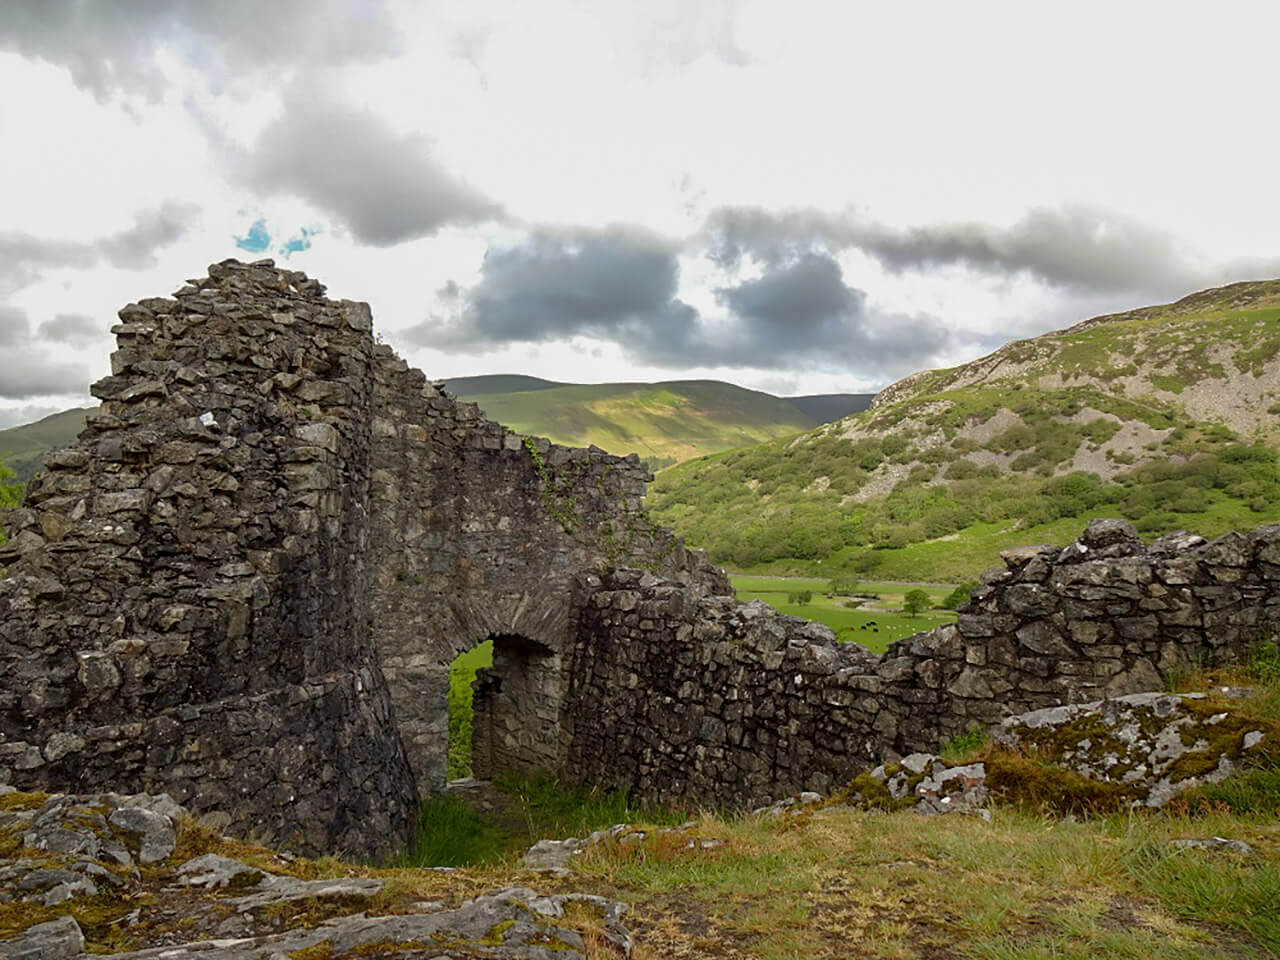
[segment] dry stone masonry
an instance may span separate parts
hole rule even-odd
[[[1069,547],[1007,551],[1005,570],[988,574],[956,623],[894,644],[883,657],[837,641],[828,628],[733,600],[725,575],[648,520],[641,507],[649,472],[641,462],[517,435],[453,398],[374,340],[367,304],[327,299],[320,283],[271,264],[225,261],[169,298],[147,299],[122,309],[112,375],[93,387],[103,402],[74,448],[54,453],[8,521],[10,540],[0,557],[0,784],[68,792],[166,793],[196,813],[218,812],[229,830],[305,850],[386,853],[407,841],[419,797],[444,787],[449,661],[489,637],[495,664],[477,682],[472,760],[478,773],[547,770],[568,780],[631,790],[639,799],[756,806],[805,789],[826,793],[883,760],[931,750],[972,724],[991,725],[1012,713],[1148,690],[1181,666],[1230,659],[1274,632],[1280,616],[1280,527],[1205,541],[1179,534],[1145,548],[1127,523],[1097,520]]]
[[[573,579],[583,569],[619,562],[642,563],[673,577],[724,587],[723,577],[647,521],[640,507],[648,472],[640,462],[517,436],[456,401],[374,341],[367,304],[325,299],[322,284],[271,264],[226,261],[169,297],[144,300],[121,309],[111,375],[92,388],[103,403],[74,448],[54,453],[9,521],[10,540],[0,554],[0,753],[0,780],[25,788],[167,792],[195,811],[229,815],[230,829],[301,849],[378,853],[404,845],[419,795],[443,784],[448,661],[487,636],[496,636],[495,668],[481,730],[517,731],[482,750],[518,767],[556,766],[559,748],[560,648],[566,644]]]
[[[1172,670],[1234,659],[1275,634],[1280,620],[1280,526],[1227,535],[1214,542],[1179,533],[1145,547],[1127,522],[1098,519],[1067,548],[1034,547],[1005,552],[1006,570],[988,572],[955,623],[897,642],[879,657],[852,643],[839,644],[827,627],[778,613],[761,603],[739,604],[726,597],[702,596],[639,570],[583,577],[569,712],[574,732],[567,767],[587,782],[632,790],[652,800],[752,806],[808,789],[826,794],[882,759],[931,752],[972,725],[988,726],[1021,712],[1157,689]]]

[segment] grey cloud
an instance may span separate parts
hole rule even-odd
[[[0,304],[0,347],[11,347],[25,344],[30,340],[30,329],[28,319],[25,312],[11,305],[5,304]]]
[[[93,246],[97,253],[114,266],[127,269],[141,269],[153,264],[156,250],[169,246],[182,237],[198,218],[198,210],[194,205],[168,200],[157,209],[140,213],[132,227],[98,240]]]
[[[829,254],[807,253],[790,262],[772,264],[759,278],[716,290],[717,299],[732,311],[738,322],[714,341],[716,353],[732,365],[771,366],[839,366],[865,374],[892,375],[926,364],[950,342],[948,331],[931,316],[885,317],[868,310],[864,292],[846,284],[839,264]]]
[[[0,26],[0,48],[68,67],[76,84],[102,97],[115,90],[142,91],[155,98],[162,91],[164,81],[154,62],[158,49],[170,48],[183,60],[200,68],[214,83],[229,83],[251,71],[317,63],[331,64],[375,59],[400,50],[401,43],[385,3],[374,0],[218,0],[209,3],[183,0],[8,0]]]
[[[844,284],[841,268],[831,257],[810,253],[793,263],[766,273],[758,279],[719,289],[716,296],[739,315],[761,323],[788,327],[801,332],[861,311],[865,300],[865,294]]]
[[[154,264],[156,252],[181,238],[196,221],[199,211],[192,205],[170,201],[155,209],[139,213],[131,227],[88,241],[55,240],[17,231],[0,232],[0,293],[9,292],[27,284],[44,268],[89,268],[102,261],[123,269],[141,269]]]
[[[82,364],[60,360],[29,347],[20,347],[15,350],[6,349],[5,363],[0,366],[0,398],[11,399],[25,399],[31,397],[85,393],[89,382],[88,369]]]
[[[580,335],[616,342],[639,361],[670,368],[705,367],[810,368],[835,366],[883,375],[912,369],[930,358],[948,342],[947,332],[931,318],[882,318],[869,315],[864,292],[846,285],[838,264],[828,256],[809,255],[771,269],[759,278],[719,289],[717,296],[731,316],[709,320],[676,296],[680,271],[674,246],[639,228],[617,226],[601,230],[539,230],[518,247],[487,254],[478,285],[461,293],[462,306],[447,317],[436,317],[404,333],[416,345],[478,351],[513,342],[545,342]]]
[[[507,342],[544,342],[580,334],[611,339],[644,339],[660,333],[680,339],[696,312],[675,298],[679,272],[674,247],[652,234],[635,227],[616,226],[602,229],[543,229],[533,232],[524,244],[507,250],[490,250],[482,265],[480,282],[468,291],[458,291],[455,284],[445,285],[446,300],[465,299],[465,304],[456,320],[424,323],[410,332],[415,343],[481,349]]]
[[[102,324],[87,316],[78,314],[58,314],[52,319],[40,323],[37,328],[37,335],[40,339],[76,345],[84,344],[103,337],[107,332],[107,328]]]
[[[266,128],[252,151],[241,158],[246,180],[259,191],[295,194],[343,222],[357,239],[379,247],[431,235],[445,225],[474,223],[499,216],[502,208],[444,169],[434,155],[430,142],[421,136],[399,134],[370,112],[343,104],[323,94],[295,89],[286,99],[283,114]]]
[[[744,255],[772,265],[810,250],[860,250],[896,273],[955,265],[997,275],[1027,274],[1046,284],[1086,295],[1137,292],[1171,295],[1196,286],[1220,282],[1233,269],[1231,264],[1209,264],[1168,232],[1116,212],[1077,204],[1058,208],[1033,208],[1008,228],[964,221],[898,229],[865,219],[854,212],[832,214],[810,209],[770,211],[759,208],[723,208],[713,213],[706,224],[710,258],[729,268],[736,267]],[[1269,272],[1280,268],[1280,261],[1271,261]]]

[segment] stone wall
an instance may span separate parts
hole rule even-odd
[[[297,273],[231,262],[168,297],[145,300],[121,309],[111,375],[92,388],[102,402],[75,447],[48,456],[44,475],[30,483],[23,508],[10,517],[11,540],[0,557],[9,574],[0,584],[0,778],[25,788],[167,792],[196,811],[226,811],[234,830],[309,849],[383,850],[406,839],[416,806],[411,772],[391,723],[391,706],[370,631],[370,568],[358,546],[365,538],[371,438],[365,426],[374,390],[369,308],[364,304],[323,299],[323,286]]]
[[[195,812],[223,811],[231,830],[307,850],[389,851],[407,840],[419,795],[444,785],[449,662],[488,637],[495,662],[477,681],[472,757],[478,773],[545,770],[585,783],[628,788],[644,799],[755,805],[801,789],[827,790],[888,754],[936,749],[944,738],[1015,712],[1152,688],[1177,667],[1238,656],[1280,621],[1280,527],[1206,542],[1183,534],[1144,548],[1127,523],[1096,520],[1077,544],[1010,551],[952,625],[899,642],[878,658],[855,644],[837,644],[829,629],[731,598],[727,578],[646,518],[641,504],[649,474],[641,462],[514,435],[374,343],[367,304],[324,299],[322,285],[296,272],[227,260],[171,297],[145,300],[122,309],[112,375],[93,387],[103,402],[74,448],[54,453],[9,521],[11,537],[0,556],[0,781],[31,790],[166,792]]]
[[[828,791],[887,756],[936,751],[952,735],[1031,709],[1161,688],[1171,670],[1234,659],[1276,632],[1280,617],[1280,526],[1227,535],[1212,543],[1186,535],[1169,536],[1145,549],[1127,522],[1095,520],[1080,540],[1063,549],[1036,547],[1005,552],[1006,570],[989,572],[955,623],[897,642],[879,657],[852,643],[837,643],[829,628],[778,613],[761,603],[738,604],[726,597],[707,597],[638,570],[582,577],[568,707],[573,733],[563,768],[582,782],[629,790],[648,800],[753,806],[803,790]]]
[[[558,769],[566,733],[560,729],[559,707],[564,691],[561,652],[572,642],[574,583],[580,573],[619,564],[644,565],[698,589],[729,591],[722,572],[684,549],[670,532],[649,522],[641,507],[651,473],[635,455],[621,459],[596,448],[569,448],[521,435],[485,418],[474,403],[459,402],[382,346],[379,351],[372,476],[370,553],[376,566],[373,585],[375,630],[401,733],[423,795],[444,788],[447,761],[449,662],[485,639],[494,640],[494,665],[480,680],[473,726],[473,754],[481,773]]]
[[[546,768],[560,757],[561,650],[574,623],[569,609],[576,574],[618,562],[641,564],[688,583],[727,590],[723,576],[647,520],[640,506],[649,474],[641,462],[514,435],[451,397],[374,340],[367,304],[325,299],[323,286],[297,272],[227,260],[170,297],[145,300],[121,309],[111,376],[93,386],[102,403],[74,448],[54,453],[8,522],[11,538],[0,559],[0,780],[26,789],[166,791],[195,812],[223,811],[233,831],[304,849],[375,853],[401,846],[409,835],[419,794],[443,785],[447,741],[447,664],[458,653],[493,635],[497,649],[482,705],[480,754],[500,769]]]

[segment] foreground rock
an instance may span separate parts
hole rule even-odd
[[[180,960],[216,957],[225,960],[260,960],[265,957],[296,956],[302,951],[313,951],[305,956],[332,957],[373,954],[379,957],[463,958],[519,958],[523,960],[568,960],[586,957],[586,946],[580,933],[554,923],[573,903],[585,903],[600,912],[608,940],[629,955],[632,939],[620,922],[625,906],[587,895],[542,896],[527,888],[511,887],[471,900],[456,909],[430,913],[378,917],[350,916],[331,920],[314,929],[258,937],[204,941],[175,947],[160,947],[116,955],[121,958]]]
[[[909,809],[923,815],[958,813],[975,814],[988,821],[992,817],[986,806],[989,796],[985,781],[986,772],[983,762],[953,766],[934,755],[917,753],[909,755],[896,763],[882,764],[853,780],[841,798],[852,805],[884,809]]]
[[[573,928],[584,919],[598,939],[627,956],[632,938],[622,921],[626,906],[587,894],[566,892],[544,895],[523,887],[508,887],[476,896],[456,906],[389,892],[384,879],[350,876],[313,878],[316,866],[212,834],[166,796],[100,794],[47,796],[9,791],[0,795],[0,849],[13,853],[0,859],[0,929],[20,929],[20,935],[0,941],[0,960],[71,960],[105,948],[135,947],[117,956],[182,960],[189,957],[250,958],[357,956],[557,959],[587,956],[583,934]],[[192,855],[202,844],[207,852]]]
[[[1097,782],[1121,788],[1129,801],[1151,807],[1161,807],[1180,792],[1209,783],[1217,783],[1240,771],[1245,764],[1276,750],[1276,732],[1267,724],[1244,716],[1229,700],[1200,693],[1182,694],[1143,693],[1085,704],[1072,704],[1030,712],[1004,720],[993,734],[997,743],[1018,749],[1068,769]]]

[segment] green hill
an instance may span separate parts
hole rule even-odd
[[[13,470],[21,480],[26,481],[40,469],[42,456],[49,450],[69,445],[84,427],[86,415],[94,408],[78,408],[51,415],[33,423],[0,430],[0,459]]]
[[[456,395],[470,398],[476,395],[482,395],[520,392],[555,388],[565,386],[566,384],[526,375],[506,374],[492,374],[448,379],[446,383],[447,388]]]
[[[1172,304],[1095,318],[1061,331],[1007,345],[988,356],[956,368],[918,373],[880,392],[869,410],[800,436],[692,461],[662,473],[648,502],[653,514],[724,564],[776,572],[872,574],[881,579],[948,580],[976,577],[1004,547],[1031,542],[1067,542],[1092,515],[1127,516],[1149,537],[1182,527],[1207,535],[1280,520],[1280,477],[1274,444],[1280,434],[1280,284],[1279,280],[1237,284],[1192,295]]]
[[[696,456],[796,434],[811,428],[818,422],[782,398],[718,381],[674,381],[659,383],[565,384],[508,392],[473,392],[465,381],[450,381],[460,396],[478,403],[488,416],[521,432],[544,436],[560,443],[582,446],[593,444],[618,455],[636,452],[655,469]]]
[[[619,456],[635,452],[657,469],[692,457],[798,433],[867,406],[872,395],[842,394],[781,398],[718,381],[675,381],[660,383],[569,384],[524,375],[497,374],[447,379],[447,388],[461,398],[478,402],[490,417],[522,432],[547,437],[559,443],[584,446],[594,444]],[[46,451],[71,444],[83,426],[87,408],[62,412],[35,423],[0,431],[0,456],[25,480],[36,472]]]

